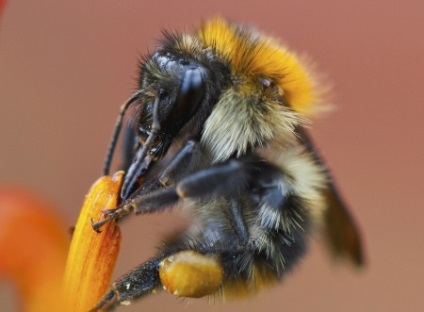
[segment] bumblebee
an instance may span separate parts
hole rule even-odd
[[[130,147],[127,151],[128,162],[121,191],[121,203],[116,209],[105,211],[105,218],[91,225],[97,231],[107,222],[121,219],[131,214],[143,214],[163,211],[179,205],[191,212],[193,221],[184,233],[178,233],[164,243],[156,255],[116,281],[92,311],[125,303],[148,294],[161,285],[178,296],[195,297],[218,294],[225,296],[242,293],[249,294],[282,278],[299,260],[305,253],[311,236],[317,229],[323,231],[334,255],[343,257],[358,265],[364,263],[359,233],[338,191],[329,171],[305,129],[306,120],[322,107],[322,88],[307,65],[297,55],[268,37],[247,26],[234,24],[221,19],[215,19],[204,23],[194,33],[176,33],[166,32],[159,48],[141,62],[138,91],[122,106],[106,160],[104,173],[108,174],[112,157],[125,114],[130,107],[135,107],[135,120],[127,137]]]

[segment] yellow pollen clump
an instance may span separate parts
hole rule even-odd
[[[159,274],[162,283],[165,289],[172,294],[183,297],[199,298],[211,294],[215,293],[222,284],[224,272],[220,264],[216,258],[212,256],[204,255],[189,250],[177,253],[163,260],[160,264]]]

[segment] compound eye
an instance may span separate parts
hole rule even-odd
[[[199,107],[201,100],[203,97],[206,89],[205,84],[203,70],[202,68],[194,67],[188,69],[184,72],[182,80],[173,111],[173,113],[170,117],[177,123],[182,125],[186,123],[192,117]]]

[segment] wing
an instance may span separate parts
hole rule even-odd
[[[326,212],[324,223],[324,236],[330,251],[335,258],[339,258],[346,259],[359,267],[364,265],[364,256],[360,233],[357,225],[348,210],[346,205],[341,196],[332,177],[330,172],[305,129],[300,127],[296,130],[299,135],[300,140],[311,154],[316,162],[322,167],[327,177],[328,187],[325,196],[328,203],[328,208]]]

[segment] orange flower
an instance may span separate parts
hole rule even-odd
[[[15,283],[22,297],[22,311],[47,311],[44,307],[52,305],[52,309],[48,308],[47,310],[53,311],[52,301],[60,294],[56,291],[61,282],[69,241],[64,223],[55,215],[53,206],[34,194],[20,188],[2,186],[0,190],[0,278],[6,278]]]
[[[16,283],[23,300],[22,310],[31,312],[46,311],[87,311],[97,302],[107,289],[119,250],[120,238],[120,231],[113,221],[102,227],[102,233],[98,234],[91,228],[90,219],[97,220],[102,214],[102,210],[116,207],[118,192],[122,177],[122,172],[116,174],[112,177],[102,177],[93,186],[87,195],[74,231],[70,247],[68,241],[67,227],[54,212],[54,208],[34,194],[20,189],[8,187],[0,187],[0,278],[7,278]]]
[[[1,15],[3,10],[6,3],[6,0],[0,0],[0,17]]]

